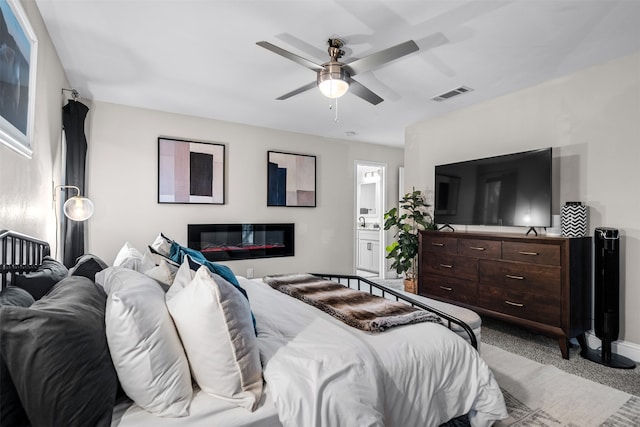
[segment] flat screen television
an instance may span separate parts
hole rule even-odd
[[[435,166],[435,188],[434,221],[439,224],[545,227],[551,226],[552,182],[552,148],[546,148],[530,151]]]

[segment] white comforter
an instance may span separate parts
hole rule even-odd
[[[119,404],[115,409],[112,426],[125,427],[179,427],[183,426],[266,427],[270,426],[321,427],[362,426],[435,427],[457,416],[469,413],[472,426],[488,426],[507,415],[502,394],[490,370],[474,349],[459,336],[439,324],[425,323],[392,328],[380,334],[370,334],[357,330],[306,304],[272,289],[259,279],[250,280],[239,277],[240,283],[247,292],[257,322],[259,346],[267,385],[260,405],[254,413],[195,390],[188,418],[159,418],[130,403]]]
[[[248,294],[257,321],[261,353],[265,367],[264,374],[281,422],[286,426],[437,426],[457,416],[469,413],[472,426],[488,426],[507,415],[505,404],[497,383],[488,367],[473,348],[457,335],[441,325],[428,323],[397,327],[379,334],[369,334],[350,327],[317,310],[272,289],[260,280],[239,279]]]

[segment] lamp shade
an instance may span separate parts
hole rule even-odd
[[[344,95],[349,90],[349,74],[343,69],[339,63],[328,63],[330,64],[325,64],[324,69],[318,72],[317,79],[317,83],[318,87],[323,94],[324,95],[329,98],[338,98]]]
[[[73,196],[68,199],[63,205],[63,209],[65,216],[72,220],[77,221],[84,221],[88,219],[93,215],[94,211],[94,206],[93,202],[89,199],[84,197],[77,196]]]

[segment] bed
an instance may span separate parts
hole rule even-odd
[[[381,333],[364,332],[350,326],[330,315],[274,289],[262,280],[234,276],[247,299],[251,317],[233,323],[244,323],[245,334],[241,340],[255,341],[259,370],[259,391],[238,392],[228,399],[210,391],[206,382],[198,381],[199,369],[196,359],[203,349],[199,348],[193,353],[190,335],[199,328],[191,323],[198,304],[206,298],[196,293],[186,306],[182,304],[178,275],[183,267],[193,282],[184,282],[185,289],[195,288],[194,282],[212,277],[219,282],[230,270],[218,270],[216,274],[203,267],[196,271],[183,261],[166,295],[166,302],[188,359],[193,388],[181,404],[186,408],[180,416],[155,411],[122,391],[92,424],[118,426],[336,426],[345,425],[396,426],[438,426],[453,420],[461,425],[488,426],[507,415],[503,397],[491,371],[478,354],[476,333],[466,323],[440,310],[431,309],[424,301],[356,276],[328,274],[314,274],[347,286],[433,312],[442,319],[442,323],[424,322],[391,328]],[[145,262],[140,258],[135,265],[108,266],[89,255],[90,267],[76,265],[68,274],[91,271],[81,277],[67,277],[32,307],[39,308],[65,291],[74,297],[79,292],[93,293],[103,285],[107,303],[100,319],[110,340],[96,351],[116,367],[120,388],[130,380],[117,368],[123,355],[111,346],[118,331],[132,331],[126,326],[114,328],[108,312],[114,307],[113,288],[122,285],[121,277],[158,280],[164,261],[155,256],[154,276],[134,272]],[[36,270],[48,253],[47,243],[17,233],[2,231],[0,237],[2,287],[7,289],[19,274]],[[20,368],[14,360],[23,350],[10,333],[12,315],[19,317],[24,308],[0,307],[0,318],[3,342],[0,347],[12,377],[37,376]],[[102,384],[79,384],[84,390],[73,390],[71,397],[52,398],[50,411],[58,416],[74,417],[69,399],[91,398],[93,402],[104,398],[114,386],[105,380],[101,393],[94,390]],[[41,406],[22,383],[40,387],[35,378],[18,378],[18,394],[28,414]],[[216,295],[240,295],[233,285],[219,287]],[[39,392],[39,397],[64,394],[68,390]],[[231,361],[232,366],[252,357],[246,353]],[[197,346],[207,347],[201,336],[196,335]],[[207,350],[206,364],[215,351]],[[74,383],[69,378],[61,377],[58,381]],[[152,298],[145,296],[145,304],[152,304]],[[87,322],[82,333],[91,328]],[[251,377],[240,382],[250,384]],[[85,363],[75,370],[86,369]],[[119,339],[130,339],[129,333]]]

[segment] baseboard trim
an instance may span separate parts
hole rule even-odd
[[[611,344],[611,349],[613,353],[623,356],[640,363],[640,344],[638,344],[626,341],[616,341]],[[592,330],[586,334],[587,340],[589,347],[595,350],[601,348],[601,341]]]

